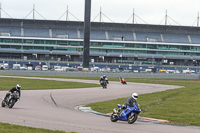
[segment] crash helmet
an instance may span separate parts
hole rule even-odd
[[[18,90],[21,88],[21,85],[17,84],[16,87],[17,91]]]
[[[103,78],[106,78],[106,75],[103,75]]]
[[[133,99],[137,100],[138,96],[138,94],[137,93],[133,93],[132,96]]]

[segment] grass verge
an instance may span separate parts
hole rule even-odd
[[[55,81],[53,80],[47,80],[31,79],[13,78],[4,77],[0,77],[0,84],[1,82],[0,90],[8,90],[15,86],[16,84],[20,84],[22,86],[22,90],[36,90],[53,89],[65,89],[80,88],[97,87],[101,86],[97,84],[82,83],[78,82]]]
[[[13,125],[4,123],[0,123],[0,133],[67,133],[63,131],[57,131],[59,130],[54,131],[45,129],[37,128],[28,127],[24,126]],[[72,131],[71,133],[73,133]]]

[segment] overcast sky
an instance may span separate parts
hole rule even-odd
[[[103,14],[102,17],[102,21],[105,22],[128,23],[132,23],[133,17],[132,19],[133,10],[134,8],[135,18],[134,23],[146,24],[144,23],[151,24],[160,24],[164,25],[166,20],[164,20],[166,13],[167,9],[168,21],[168,25],[172,25],[193,26],[197,26],[197,21],[198,13],[200,10],[200,0],[92,0],[91,17],[91,21],[100,21],[100,7]],[[66,20],[66,15],[65,13],[68,5],[69,14],[68,19],[73,21],[79,19],[77,20],[84,21],[84,8],[85,0],[55,0],[57,1],[51,0],[0,0],[2,10],[1,11],[1,18],[8,18],[10,17],[23,19],[21,18],[32,19],[34,14],[31,12],[33,9],[33,5],[35,5],[35,10],[39,13],[35,13],[35,19],[43,19],[42,17],[48,20],[58,20],[60,17],[60,20]]]

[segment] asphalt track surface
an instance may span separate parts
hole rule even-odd
[[[133,92],[137,92],[139,94],[150,93],[159,91],[163,91],[169,89],[179,88],[180,86],[165,85],[161,85],[138,83],[128,83],[128,85],[123,85],[118,82],[110,82],[107,89],[102,89],[102,87],[91,88],[71,89],[45,90],[22,90],[22,95],[21,100],[17,102],[15,106],[11,109],[5,108],[0,107],[0,122],[2,122],[32,127],[49,129],[54,130],[60,130],[68,132],[89,133],[132,133],[130,132],[139,133],[200,133],[200,127],[180,126],[165,124],[159,124],[151,122],[137,121],[133,124],[129,124],[125,121],[111,122],[109,117],[106,117],[89,113],[85,113],[75,109],[78,106],[96,102],[109,100],[113,99],[126,97],[130,96]],[[68,81],[72,81],[88,83],[98,83],[98,81],[87,80],[67,79],[61,79],[35,78],[38,79],[51,80]],[[5,97],[6,91],[0,91],[0,97]],[[25,77],[33,79],[35,77]]]

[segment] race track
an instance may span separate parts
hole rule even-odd
[[[118,82],[110,82],[107,89],[102,89],[102,87],[93,88],[71,89],[47,90],[22,90],[22,95],[21,100],[17,102],[15,106],[11,109],[5,108],[0,107],[0,122],[28,126],[32,127],[49,129],[54,130],[61,130],[69,132],[88,133],[133,133],[131,132],[138,133],[199,133],[200,128],[196,127],[183,126],[179,126],[164,124],[158,124],[150,122],[137,121],[133,124],[129,124],[126,122],[121,121],[115,122],[111,122],[109,117],[106,117],[89,113],[85,113],[75,109],[78,106],[100,101],[103,101],[130,96],[134,92],[141,94],[162,91],[169,89],[179,88],[181,86],[163,85],[146,84],[138,83],[128,83],[128,85],[123,85]],[[73,81],[89,83],[98,83],[98,81],[87,80],[67,79],[57,79],[39,78],[41,79],[50,80],[69,81]],[[7,91],[0,91],[0,97],[4,97]],[[27,78],[35,78],[33,77],[24,77]]]

